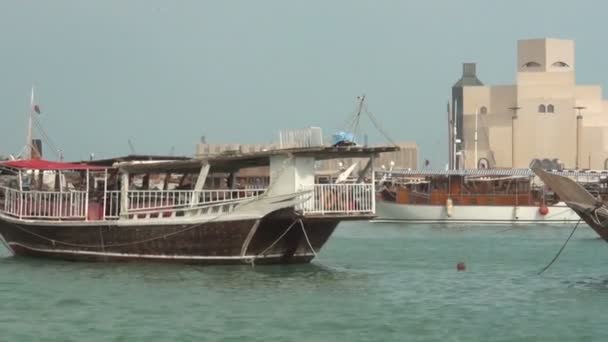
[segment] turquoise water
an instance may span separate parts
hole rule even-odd
[[[211,267],[147,264],[100,264],[57,262],[20,258],[0,258],[0,341],[242,341],[423,341],[434,340],[457,341],[608,341],[605,323],[608,312],[608,268],[603,261],[608,257],[608,244],[598,239],[587,226],[579,228],[558,261],[540,277],[536,273],[550,261],[570,233],[572,226],[542,227],[488,227],[484,226],[454,227],[357,223],[342,225],[313,264],[296,266],[245,266]],[[456,272],[456,263],[466,262],[467,272]]]

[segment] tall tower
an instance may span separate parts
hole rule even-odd
[[[583,100],[585,90],[577,89],[575,78],[575,68],[574,41],[560,39],[543,38],[519,40],[517,46],[517,91],[516,100],[513,105],[522,108],[518,112],[518,118],[512,128],[515,154],[514,167],[526,167],[535,159],[560,160],[570,167],[575,167],[576,147],[578,143],[576,125],[582,123],[576,120],[577,114],[573,108],[577,106],[587,106],[588,101]]]
[[[483,83],[477,78],[476,71],[476,63],[463,63],[462,75],[460,79],[453,85],[452,89],[451,110],[449,120],[452,127],[449,144],[449,157],[450,155],[449,166],[450,169],[459,169],[462,165],[462,161],[455,153],[460,150],[464,149],[463,128],[463,87],[470,86],[483,86]],[[457,145],[456,141],[461,141],[461,145]]]

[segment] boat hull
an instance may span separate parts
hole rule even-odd
[[[591,211],[588,211],[576,209],[575,210],[583,221],[587,223],[598,235],[601,238],[608,243],[608,216],[604,213],[595,213]]]
[[[301,218],[283,213],[275,213],[260,219],[252,219],[186,224],[125,225],[105,224],[64,225],[49,223],[13,222],[0,218],[0,233],[7,247],[17,256],[27,256],[75,261],[155,261],[197,264],[286,263],[308,263],[313,259],[334,231],[340,220],[329,218]]]
[[[573,210],[563,203],[548,207],[548,212],[545,216],[539,212],[539,208],[535,206],[504,206],[454,205],[451,209],[451,215],[448,215],[448,210],[446,206],[442,205],[402,204],[385,201],[376,201],[377,217],[376,222],[434,223],[488,223],[495,224],[534,223],[570,223],[578,221],[579,217]]]

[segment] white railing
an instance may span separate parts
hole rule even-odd
[[[179,207],[167,209],[161,209],[139,210],[127,213],[126,217],[129,219],[139,220],[140,219],[149,219],[172,218],[183,216],[195,216],[214,215],[216,216],[231,213],[243,202],[236,200],[235,201],[221,202],[203,204],[203,205]]]
[[[94,220],[119,219],[124,214],[134,218],[161,217],[173,217],[186,214],[209,214],[217,212],[229,212],[243,200],[255,198],[263,194],[265,189],[202,190],[198,191],[186,190],[132,190],[128,192],[127,204],[127,213],[122,213],[120,191],[107,191],[103,199],[98,196],[89,203],[86,191],[53,192],[49,191],[21,191],[0,186],[0,211],[14,217],[34,219],[71,219]],[[310,199],[297,206],[306,215],[367,215],[375,213],[374,184],[315,184],[308,195]],[[89,207],[93,205],[95,209],[89,213]]]
[[[104,210],[105,209],[104,218],[109,219],[118,219],[120,216],[120,209],[121,205],[120,200],[120,195],[121,191],[117,190],[106,191]]]
[[[242,200],[256,197],[265,192],[265,189],[227,189],[223,190],[202,190],[198,191],[186,190],[132,190],[128,192],[128,212],[170,209],[174,209],[182,207],[203,205]]]
[[[2,187],[0,190],[2,197],[0,200],[0,210],[9,215],[21,218],[46,219],[84,219],[87,215],[87,206],[86,208],[87,195],[85,191],[52,192],[50,191],[23,191]]]
[[[133,190],[128,192],[127,214],[134,214],[145,213],[149,214],[160,213],[169,217],[174,216],[175,212],[192,211],[205,212],[205,207],[209,207],[213,210],[219,210],[217,205],[237,203],[245,199],[254,198],[264,193],[266,189],[229,189],[227,190],[203,190],[199,191],[183,190],[171,190],[167,191],[155,190]],[[87,193],[83,191],[55,192],[45,191],[21,191],[0,186],[0,211],[6,214],[20,218],[45,219],[87,219],[88,214],[87,201]],[[117,190],[106,191],[105,196],[96,198],[90,205],[96,205],[95,216],[88,219],[94,220],[119,219],[121,214],[121,192]]]
[[[313,194],[309,200],[301,204],[298,209],[302,210],[304,214],[322,215],[329,214],[346,214],[350,215],[361,214],[375,214],[375,203],[374,184],[363,184],[315,184],[313,188]]]
[[[249,189],[238,190],[230,189],[228,190],[201,190],[197,191],[189,190],[130,190],[129,193],[128,211],[132,211],[158,209],[166,209],[177,208],[187,206],[197,206],[205,204],[211,204],[238,200],[256,197],[262,194],[266,190],[260,189],[253,190]]]
[[[225,213],[231,212],[244,200],[257,197],[264,193],[266,189],[255,189],[206,190],[195,191],[189,190],[133,190],[128,192],[126,213],[121,212],[121,202],[120,191],[108,191],[106,198],[106,204],[105,219],[117,219],[123,217],[130,219],[146,219],[171,218],[188,215],[192,216]]]

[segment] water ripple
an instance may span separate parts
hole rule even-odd
[[[572,227],[520,227],[507,231],[500,227],[459,227],[350,224],[341,226],[313,264],[284,266],[224,266],[210,267],[155,264],[87,264],[17,258],[0,258],[0,339],[8,341],[52,340],[61,341],[181,341],[201,340],[247,341],[316,341],[337,340],[362,341],[421,341],[436,340],[459,341],[568,340],[608,340],[603,318],[608,302],[608,279],[603,261],[608,252],[608,245],[586,230],[578,232],[557,262],[540,277],[536,274],[554,256]],[[457,272],[455,266],[460,260],[467,264],[467,272]]]

